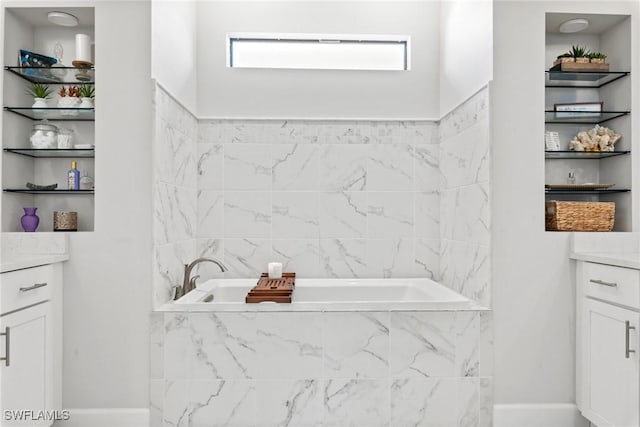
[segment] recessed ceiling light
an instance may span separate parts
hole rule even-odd
[[[57,11],[52,11],[47,14],[49,22],[59,25],[69,27],[73,27],[77,26],[79,22],[77,17],[71,14],[65,12]]]
[[[559,31],[563,33],[573,33],[581,31],[586,29],[589,25],[589,21],[585,19],[573,19],[563,22],[559,27]]]

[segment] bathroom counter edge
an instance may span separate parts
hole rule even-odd
[[[33,267],[43,265],[67,261],[69,258],[68,254],[23,254],[15,256],[7,257],[0,262],[0,273],[4,273],[16,270],[24,269]]]
[[[640,270],[640,253],[636,252],[607,253],[605,252],[571,252],[569,257],[573,260],[590,262],[610,265]]]

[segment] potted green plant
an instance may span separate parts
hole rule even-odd
[[[34,98],[34,103],[31,108],[48,108],[47,100],[51,94],[51,89],[46,85],[39,83],[34,83],[26,88],[26,93]]]
[[[574,58],[570,52],[567,52],[557,56],[556,62],[555,60],[554,65],[556,65],[560,63],[575,62]]]
[[[592,52],[590,55],[590,62],[593,63],[604,64],[607,57],[605,54],[598,52]]]
[[[58,92],[59,97],[58,102],[58,108],[62,108],[67,110],[61,110],[60,113],[61,115],[70,116],[74,116],[78,113],[75,109],[79,104],[79,99],[76,94],[75,90],[75,86],[70,86],[67,88],[62,85]]]
[[[81,85],[79,88],[79,95],[81,99],[82,103],[81,102],[80,108],[93,108],[94,106],[95,89],[93,85]]]
[[[570,52],[573,57],[574,57],[576,63],[589,63],[590,57],[589,59],[590,52],[585,48],[578,45],[576,46],[572,46],[572,50]]]

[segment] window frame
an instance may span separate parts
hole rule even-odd
[[[228,68],[251,69],[328,70],[359,71],[411,71],[411,37],[407,35],[338,34],[302,33],[263,33],[241,32],[230,32],[226,34],[226,65]],[[365,68],[315,67],[271,67],[257,66],[253,67],[241,66],[234,66],[233,61],[233,43],[244,41],[266,41],[275,42],[280,41],[287,42],[320,43],[342,43],[356,44],[365,43],[369,45],[376,44],[400,44],[404,45],[404,61],[403,68],[395,68],[391,69],[379,68]]]

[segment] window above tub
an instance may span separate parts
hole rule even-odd
[[[227,33],[227,67],[234,68],[308,69],[339,70],[405,71],[410,69],[410,37],[406,35],[378,35],[283,33]]]

